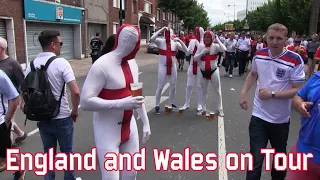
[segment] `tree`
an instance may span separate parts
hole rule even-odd
[[[210,25],[210,21],[208,17],[207,12],[203,9],[203,5],[199,5],[197,1],[195,0],[157,0],[159,9],[160,8],[164,10],[163,11],[167,12],[169,11],[174,13],[179,19],[184,21],[184,28],[189,29],[193,29],[197,26],[201,26],[205,28],[209,27]]]

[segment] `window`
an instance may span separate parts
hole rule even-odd
[[[163,12],[163,20],[166,20],[166,12]]]
[[[114,22],[113,25],[113,34],[116,34],[118,29],[119,24],[118,26],[118,24]]]
[[[160,9],[157,9],[157,21],[161,20],[160,19]]]
[[[113,7],[121,9],[120,8],[120,0],[113,0]],[[125,9],[125,4],[126,6],[125,1],[126,0],[121,0],[122,2],[122,9],[126,10]]]
[[[152,14],[152,4],[150,2],[144,1],[144,12],[146,12],[150,14]]]
[[[132,11],[132,13],[137,13],[137,0],[133,0]]]

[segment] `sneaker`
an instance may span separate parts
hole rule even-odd
[[[14,173],[14,179],[12,180],[24,180],[25,179],[25,175],[26,171],[18,171]]]
[[[176,110],[177,112],[178,108],[176,105],[172,104],[173,111],[174,110]]]
[[[204,110],[201,110],[198,112],[197,113],[198,116],[202,116],[205,112]]]
[[[155,113],[156,115],[160,115],[160,108],[161,107],[157,106],[155,108]]]
[[[20,137],[18,137],[15,139],[15,143],[11,146],[14,148],[19,146],[27,137],[27,133],[24,133],[24,135]]]
[[[78,177],[74,180],[82,180],[82,178],[80,177]]]
[[[202,105],[198,105],[197,109],[197,113],[198,112],[202,110]]]
[[[189,108],[189,105],[184,104],[184,107],[183,105],[182,110],[185,110]]]
[[[224,113],[223,110],[218,110],[217,114],[221,117],[224,117]]]
[[[233,76],[234,75],[230,74],[229,77],[232,78]]]

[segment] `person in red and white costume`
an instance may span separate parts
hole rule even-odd
[[[218,43],[213,43],[214,40],[212,31],[206,31],[204,34],[204,44],[200,44],[195,56],[195,60],[200,64],[200,69],[201,75],[200,81],[202,92],[202,101],[201,99],[202,106],[202,110],[197,113],[197,115],[201,115],[206,112],[206,98],[208,85],[209,81],[213,87],[214,91],[216,95],[216,112],[220,116],[224,116],[222,107],[222,103],[220,79],[219,69],[217,64],[218,62],[218,53],[226,51],[226,46],[222,43],[217,35],[215,37],[215,41]]]
[[[308,63],[308,55],[305,47],[301,45],[301,40],[300,36],[296,36],[296,38],[294,40],[294,45],[290,46],[287,46],[287,49],[294,52],[299,54],[302,58],[304,61],[304,66],[305,78],[309,77],[309,68],[310,70]]]
[[[102,176],[102,180],[119,180],[119,171],[108,171],[104,169],[105,155],[107,152],[122,153],[126,152],[132,154],[139,152],[139,137],[135,118],[133,114],[133,110],[137,111],[143,123],[143,129],[142,144],[146,143],[151,133],[150,128],[149,121],[145,107],[143,96],[137,96],[133,97],[131,93],[130,83],[138,82],[138,65],[134,59],[140,47],[140,33],[137,27],[125,24],[118,29],[115,40],[115,45],[112,51],[100,57],[93,65],[90,69],[82,89],[81,98],[81,108],[86,111],[94,111],[93,120],[94,135]],[[136,179],[136,171],[130,171],[124,170],[122,173],[122,180],[132,180]]]
[[[195,31],[196,31],[196,39],[192,39],[190,42],[188,49],[189,50],[189,54],[191,54],[191,58],[190,63],[187,74],[187,82],[185,100],[186,101],[182,108],[184,110],[189,108],[192,91],[195,83],[197,80],[197,84],[198,92],[197,90],[198,96],[198,104],[197,111],[201,111],[202,109],[201,100],[202,96],[201,94],[202,92],[200,82],[199,75],[200,71],[198,62],[194,60],[194,56],[198,49],[200,44],[203,44],[204,29],[201,27],[197,27]]]
[[[179,50],[185,52],[187,57],[189,55],[187,47],[178,37],[174,37],[173,30],[167,27],[163,27],[152,35],[150,42],[156,44],[158,48],[159,55],[158,78],[158,86],[156,92],[156,101],[155,114],[160,114],[160,105],[159,107],[161,95],[164,86],[168,80],[170,84],[169,101],[171,106],[176,109],[178,107],[174,103],[174,99],[176,91],[177,68],[176,65],[176,55]],[[162,33],[164,33],[165,39],[157,37]]]

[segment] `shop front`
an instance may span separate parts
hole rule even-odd
[[[63,44],[60,56],[68,60],[71,59],[81,59],[82,51],[81,31],[81,27],[83,12],[83,8],[49,2],[33,0],[25,0],[24,3],[26,25],[25,26],[26,46],[28,63],[37,57],[38,53],[42,52],[41,46],[38,40],[38,37],[41,32],[45,30],[56,30],[60,32],[60,37]]]

